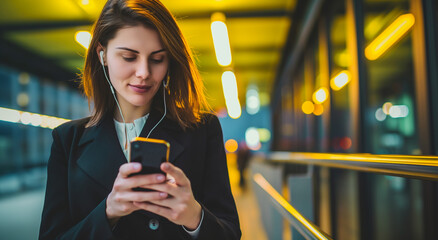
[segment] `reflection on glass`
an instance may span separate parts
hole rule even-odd
[[[330,123],[331,131],[330,148],[331,152],[352,152],[351,135],[352,130],[351,123],[351,116],[349,98],[349,91],[348,84],[351,79],[348,69],[350,65],[350,57],[347,48],[347,30],[345,6],[345,1],[337,1],[330,22],[330,46],[332,53],[330,57],[330,64],[331,68],[330,72],[331,106],[331,118]]]
[[[367,63],[367,108],[364,114],[367,114],[365,126],[366,126],[367,151],[378,154],[419,154],[418,138],[415,127],[414,79],[411,32],[412,27],[415,23],[415,16],[409,12],[409,0],[390,1],[393,3],[388,5],[387,1],[378,1],[366,0],[365,7],[364,35],[365,39],[365,55],[368,59]],[[385,115],[381,115],[380,108]]]
[[[361,79],[366,82],[367,87],[366,106],[363,112],[365,116],[364,131],[366,142],[365,148],[367,152],[378,154],[420,154],[416,131],[413,56],[411,30],[415,24],[415,17],[410,11],[410,0],[394,0],[388,1],[364,0],[364,30],[365,44],[362,49],[366,58],[367,79]],[[366,186],[371,194],[368,202],[364,203],[363,207],[367,210],[367,218],[363,220],[363,231],[367,233],[367,239],[385,240],[390,239],[423,239],[422,232],[422,208],[419,202],[421,187],[418,181],[389,176],[369,175]]]
[[[282,99],[281,100],[281,111],[277,117],[279,117],[279,125],[273,127],[277,127],[276,131],[278,138],[278,143],[277,150],[291,151],[293,147],[293,138],[295,131],[294,121],[293,116],[293,104],[294,102],[292,92],[293,94],[292,85],[292,80],[281,90]]]

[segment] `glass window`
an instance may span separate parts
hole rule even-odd
[[[420,154],[418,137],[416,131],[413,58],[411,30],[415,17],[409,11],[409,0],[395,0],[387,1],[365,0],[364,5],[364,30],[365,44],[364,48],[367,68],[367,99],[365,113],[365,136],[367,140],[366,151],[377,154]]]
[[[320,45],[320,38],[321,34],[319,31],[315,31],[313,39],[314,39],[312,46],[313,51],[314,83],[314,91],[312,95],[312,99],[315,105],[314,113],[315,117],[314,128],[314,143],[315,145],[312,151],[317,152],[327,152],[326,146],[328,129],[324,123],[326,122],[325,118],[329,115],[327,110],[330,102],[329,99],[329,94],[328,77],[323,68],[327,68],[326,64],[322,64],[322,58],[326,58],[325,53],[321,50]],[[318,27],[315,29],[318,30]]]
[[[413,53],[411,30],[417,16],[410,14],[410,0],[364,0],[364,43],[363,50],[365,55],[366,79],[360,79],[367,84],[365,108],[361,111],[365,115],[364,122],[366,144],[365,147],[366,151],[375,154],[420,154],[418,137],[416,129],[415,108]],[[417,180],[372,174],[366,174],[363,183],[363,191],[371,193],[366,196],[360,207],[367,209],[364,219],[362,219],[362,229],[366,239],[423,239],[423,231],[421,195],[421,182]]]
[[[305,92],[304,75],[304,65],[302,61],[298,67],[297,71],[293,79],[293,96],[294,122],[293,126],[294,132],[294,142],[293,140],[294,151],[302,151],[306,148],[304,139],[305,135],[306,114],[304,114],[302,106],[305,101],[307,101]]]
[[[329,56],[330,76],[331,107],[330,132],[331,133],[330,140],[330,148],[331,152],[352,152],[352,135],[351,116],[349,98],[349,89],[348,84],[351,78],[351,75],[349,71],[350,61],[347,46],[347,30],[345,1],[334,1],[332,7],[332,11],[330,15],[329,38],[330,58]]]
[[[11,80],[9,76],[6,71],[0,68],[0,79],[1,83],[0,92],[0,107],[10,106],[12,98],[11,93]]]
[[[26,190],[41,187],[45,184],[46,166],[49,157],[51,144],[52,144],[51,129],[37,126],[27,125],[20,122],[14,122],[0,121],[0,197]],[[66,87],[60,86],[52,81],[44,81],[34,75],[21,72],[0,65],[0,78],[2,82],[2,88],[0,88],[0,107],[2,107],[52,116],[71,118],[69,116],[84,117],[88,111],[88,107],[86,102],[79,92]]]
[[[278,125],[274,126],[276,128],[276,132],[278,137],[277,148],[276,150],[283,151],[288,151],[292,150],[293,146],[294,127],[293,110],[292,82],[289,82],[281,91],[281,106],[280,110],[278,114],[279,119],[277,119]]]

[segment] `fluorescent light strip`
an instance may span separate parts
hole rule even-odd
[[[70,121],[69,119],[58,118],[56,117],[27,112],[23,111],[20,111],[12,109],[0,107],[0,121],[23,124],[24,125],[29,125],[37,127],[48,128],[53,129],[63,123]]]
[[[211,29],[214,46],[215,51],[218,64],[225,67],[231,65],[232,59],[231,54],[231,50],[227,27],[225,23],[225,15],[221,13],[215,13],[212,17]]]
[[[90,43],[92,38],[91,33],[88,31],[77,31],[75,35],[75,40],[82,46],[86,49],[88,49]]]
[[[400,16],[389,26],[374,40],[371,43],[365,50],[365,56],[370,60],[376,60],[384,53],[407,33],[411,29],[415,22],[415,18],[413,14],[409,13]]]
[[[314,102],[318,104],[320,104],[326,101],[328,97],[328,89],[324,87],[322,87],[317,90],[316,90],[312,96]]]
[[[350,73],[348,70],[344,70],[339,73],[333,78],[331,79],[330,84],[331,88],[336,91],[337,91],[343,88],[351,79]]]
[[[237,82],[235,74],[231,71],[225,71],[222,75],[222,80],[223,90],[227,108],[228,113],[231,118],[236,119],[240,117],[241,115],[241,106],[238,97]]]

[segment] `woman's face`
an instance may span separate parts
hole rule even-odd
[[[108,67],[109,78],[117,93],[117,97],[121,105],[131,104],[134,107],[139,107],[149,109],[154,95],[155,95],[167,73],[169,62],[167,53],[163,47],[159,36],[156,30],[139,25],[137,26],[123,28],[117,31],[115,37],[108,42],[105,62]]]

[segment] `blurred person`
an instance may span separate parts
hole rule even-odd
[[[239,172],[240,177],[239,180],[239,185],[241,189],[245,189],[246,186],[245,171],[249,163],[250,158],[251,154],[250,150],[244,140],[239,143],[237,154],[237,165]]]
[[[49,159],[47,186],[39,239],[240,239],[241,235],[237,211],[230,187],[221,127],[217,117],[207,112],[209,108],[204,96],[202,83],[189,49],[173,16],[158,0],[108,0],[93,27],[93,37],[87,53],[81,84],[93,110],[91,117],[66,123],[54,129],[52,151]],[[148,174],[129,176],[141,170],[141,163],[127,162],[129,151],[129,139],[139,136],[146,137],[167,140],[170,144],[170,162],[162,163],[160,167],[165,174]],[[148,192],[132,190],[139,187],[153,190]]]

